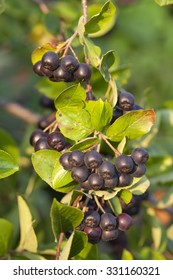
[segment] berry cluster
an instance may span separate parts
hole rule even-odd
[[[84,154],[82,151],[76,150],[70,152],[66,152],[62,154],[59,160],[61,164],[65,170],[71,170],[71,175],[74,180],[80,184],[80,187],[86,191],[93,190],[101,190],[112,189],[116,187],[122,187],[131,185],[134,177],[140,177],[144,175],[146,171],[146,167],[145,164],[149,157],[148,153],[145,149],[141,148],[135,148],[132,152],[130,156],[123,154],[117,157],[114,165],[112,162],[103,159],[101,154],[95,150],[92,150]]]
[[[68,82],[79,81],[77,82],[85,81],[89,81],[91,77],[91,69],[89,65],[85,63],[79,63],[77,59],[73,56],[72,55],[68,55],[61,57],[58,56],[58,54],[52,51],[48,51],[43,55],[42,59],[33,65],[33,71],[40,76],[44,76],[48,77],[51,81],[58,82]]]

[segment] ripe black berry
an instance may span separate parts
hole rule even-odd
[[[42,130],[38,129],[38,130],[33,131],[30,137],[30,143],[33,147],[39,139],[46,136],[46,132],[45,134]]]
[[[76,70],[79,65],[79,64],[75,57],[71,55],[67,55],[61,59],[61,66],[63,69],[64,70],[68,72],[72,73]]]
[[[135,165],[133,160],[130,156],[124,155],[123,154],[121,155],[120,156],[116,158],[115,162],[115,166],[118,172],[126,173],[127,174],[134,170],[134,165]]]
[[[54,100],[48,97],[43,95],[44,96],[41,96],[40,100],[40,104],[42,107],[50,109],[55,110]]]
[[[59,63],[59,57],[55,52],[50,51],[46,52],[43,56],[41,62],[42,60],[42,65],[43,67],[52,71],[56,69],[58,67]]]
[[[125,111],[127,111],[131,110],[134,104],[134,97],[131,93],[127,92],[120,92],[119,96],[118,97],[118,101],[117,103],[120,108]]]
[[[102,161],[102,157],[101,154],[94,150],[91,151],[85,154],[84,159],[85,164],[88,168],[93,169],[97,168],[101,165]]]
[[[53,71],[49,69],[42,66],[41,67],[41,71],[45,76],[50,78],[51,77],[53,76]]]
[[[100,214],[96,211],[94,211],[88,214],[86,214],[86,218],[84,220],[85,226],[90,227],[97,227],[99,225],[100,221]]]
[[[84,163],[84,154],[83,152],[78,150],[73,150],[75,151],[72,151],[69,157],[69,163],[71,166],[72,167],[78,167],[83,165]]]
[[[33,66],[33,70],[36,74],[40,76],[44,76],[43,71],[42,73],[41,68],[42,65],[41,61],[36,62]]]
[[[81,183],[80,185],[81,189],[82,187],[84,191],[88,191],[91,190],[91,189],[88,179],[87,180]]]
[[[120,109],[117,105],[113,111],[113,114],[111,122],[111,124],[117,119],[123,115],[123,111],[124,110]]]
[[[99,168],[98,169],[98,174],[105,179],[110,179],[114,177],[116,173],[115,168],[115,167],[111,162],[107,161],[103,161],[103,162]]]
[[[140,110],[144,108],[140,106],[141,105],[136,104],[135,103],[131,109],[132,110]]]
[[[131,156],[136,164],[143,164],[147,162],[149,158],[149,155],[147,151],[143,148],[136,148],[132,151]]]
[[[90,174],[88,169],[84,166],[80,166],[82,167],[73,167],[72,170],[71,175],[74,180],[80,183],[85,181],[85,179],[86,181],[89,175]]]
[[[72,152],[67,152],[63,154],[62,154],[59,159],[59,160],[61,164],[65,170],[70,170],[71,169],[71,165],[69,163],[69,157],[71,153]]]
[[[54,71],[53,70],[53,75],[54,81],[61,82],[61,81],[64,82],[71,82],[73,81],[73,77],[72,74],[66,71],[60,66]]]
[[[91,174],[88,178],[88,181],[91,188],[91,189],[98,190],[102,188],[104,184],[104,182],[103,178],[96,173]]]
[[[118,186],[118,174],[116,174],[113,178],[109,179],[105,179],[104,182],[104,188],[109,188],[107,189],[111,188],[110,189],[115,187]]]
[[[126,231],[127,230],[131,227],[132,223],[132,219],[131,216],[127,215],[129,214],[123,213],[117,216],[119,217],[117,217],[118,223],[118,229],[122,231]]]
[[[38,123],[38,127],[43,130],[49,125],[56,120],[55,114],[50,114],[46,116],[45,116],[40,119]]]
[[[85,227],[84,230],[85,234],[86,233],[88,237],[88,241],[93,244],[95,244],[99,242],[101,238],[102,231],[100,227],[95,227],[93,228],[89,227]]]
[[[106,241],[106,242],[114,240],[118,238],[118,230],[116,229],[112,229],[114,230],[107,231],[103,230],[102,233],[101,239],[104,241]]]
[[[54,149],[56,149],[58,151],[62,151],[65,146],[66,142],[65,138],[62,134],[62,133],[56,131],[51,133],[50,133],[47,138],[48,145]]]
[[[89,65],[85,63],[80,63],[77,69],[74,73],[74,79],[78,81],[86,81],[90,80],[91,76],[91,69]]]
[[[131,175],[134,177],[138,177],[136,178],[141,177],[146,173],[146,168],[145,164],[139,164],[136,169],[135,172],[134,171]]]
[[[133,180],[132,176],[128,174],[122,173],[120,175],[119,173],[119,178],[118,187],[123,187],[131,185]]]
[[[50,149],[50,147],[47,142],[47,137],[43,137],[39,139],[34,146],[35,151],[41,150]]]
[[[110,231],[116,228],[117,224],[117,220],[115,216],[113,214],[109,213],[105,213],[101,215],[101,219],[100,224],[101,229],[106,231]]]

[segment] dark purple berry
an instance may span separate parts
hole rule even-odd
[[[80,186],[84,191],[85,192],[86,190],[86,192],[90,190],[91,190],[91,189],[88,179],[87,180],[81,183]]]
[[[62,135],[63,134],[57,131],[50,133],[47,138],[48,145],[54,149],[58,151],[62,151],[64,149],[66,142],[65,137]]]
[[[53,72],[53,77],[54,81],[61,82],[71,82],[73,81],[73,77],[72,74],[66,71],[60,66],[54,71]]]
[[[131,109],[132,110],[142,110],[144,108],[140,106],[141,105],[136,104],[135,103]]]
[[[115,216],[113,214],[109,213],[105,213],[101,215],[100,225],[101,229],[106,231],[110,231],[115,229],[117,225],[117,220]]]
[[[84,159],[85,164],[88,168],[93,169],[98,168],[102,163],[102,158],[101,154],[94,150],[92,150],[85,154]]]
[[[132,151],[131,156],[136,164],[143,164],[147,162],[149,158],[149,155],[147,151],[143,148],[136,148]]]
[[[120,109],[117,105],[113,111],[113,114],[111,122],[111,124],[117,119],[123,115],[123,111],[124,110]]]
[[[42,66],[41,67],[41,72],[47,77],[51,78],[53,75],[53,71],[49,69]]]
[[[41,68],[42,65],[41,61],[36,62],[33,66],[33,70],[36,74],[40,76],[44,76],[43,71],[42,73]]]
[[[102,231],[100,227],[95,227],[93,228],[89,227],[85,227],[84,230],[85,234],[86,233],[88,237],[88,241],[93,244],[95,244],[99,242],[101,238]]]
[[[132,223],[132,219],[131,216],[125,213],[120,213],[122,214],[119,214],[117,218],[118,222],[118,229],[122,231],[126,231],[127,230],[131,227]]]
[[[118,187],[123,187],[131,185],[133,181],[133,177],[131,175],[123,173],[121,173],[120,175],[119,173],[119,178]]]
[[[43,95],[44,96],[41,96],[40,100],[40,104],[42,107],[50,109],[55,110],[54,100],[48,97]]]
[[[109,179],[105,179],[104,182],[104,188],[111,189],[117,186],[118,186],[118,174],[116,174],[113,178]]]
[[[72,170],[71,175],[72,177],[75,181],[80,183],[86,181],[90,174],[89,171],[85,166],[80,166],[82,167],[73,167]]]
[[[76,70],[79,65],[79,64],[75,57],[71,55],[67,55],[61,59],[61,66],[63,69],[64,70],[70,73],[72,73]]]
[[[88,214],[86,214],[86,216],[84,220],[85,226],[90,227],[97,227],[99,225],[100,221],[100,214],[96,211],[94,211]]]
[[[46,137],[47,136],[46,133],[45,133],[41,130],[38,129],[38,130],[33,131],[30,137],[30,143],[33,147],[39,139],[43,137]]]
[[[71,169],[71,165],[69,163],[69,157],[71,153],[72,152],[67,152],[63,154],[62,154],[59,159],[59,160],[61,164],[65,170],[70,170]]]
[[[102,236],[101,237],[102,241],[105,241],[106,242],[114,240],[118,238],[118,230],[116,229],[112,229],[114,230],[107,231],[103,230],[102,232]]]
[[[74,79],[78,81],[89,81],[91,77],[91,69],[89,65],[85,63],[80,63],[77,69],[74,73]]]
[[[50,147],[47,142],[47,137],[43,137],[39,139],[34,146],[34,148],[35,152],[41,150],[50,149]]]
[[[69,163],[71,166],[72,167],[78,167],[83,165],[84,163],[84,153],[82,151],[78,150],[73,150],[75,151],[72,151],[69,157]]]
[[[46,52],[43,56],[41,62],[42,60],[42,65],[43,67],[52,71],[56,69],[58,67],[59,63],[59,57],[55,52],[50,51]]]
[[[134,165],[135,165],[133,160],[130,156],[124,155],[123,154],[121,155],[120,156],[116,158],[115,162],[115,166],[118,172],[123,173],[127,173],[125,174],[131,173],[134,169]]]
[[[140,178],[141,177],[146,173],[146,168],[145,164],[139,164],[136,168],[136,169],[131,175],[134,177]]]
[[[53,113],[54,114],[50,114],[41,118],[38,123],[38,127],[43,130],[52,123],[56,120],[55,114]]]
[[[101,189],[104,185],[104,181],[102,177],[98,174],[96,173],[91,174],[88,178],[88,181],[91,188],[92,189],[97,190]]]
[[[107,161],[103,161],[103,162],[99,168],[98,169],[98,174],[105,179],[110,179],[114,177],[116,173],[115,167],[111,162]]]
[[[131,93],[127,92],[123,91],[125,92],[120,92],[118,97],[118,101],[117,103],[120,108],[121,109],[125,111],[130,111],[132,108],[134,104],[134,97]]]

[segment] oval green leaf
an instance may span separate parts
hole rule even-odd
[[[0,150],[0,179],[7,177],[13,174],[19,170],[19,166],[16,164],[16,160],[8,153],[2,150]]]
[[[8,251],[11,243],[13,232],[13,227],[11,223],[7,220],[2,218],[0,218],[0,257],[6,256],[5,255]]]

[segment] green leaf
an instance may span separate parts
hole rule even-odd
[[[0,257],[6,256],[5,255],[8,251],[11,243],[13,232],[13,227],[11,223],[7,220],[2,218],[0,218]]]
[[[150,109],[151,110],[137,110],[129,112],[122,116],[117,119],[108,129],[106,133],[110,140],[117,142],[121,141],[125,136],[129,139],[136,139],[149,132],[155,121],[155,115],[154,110]]]
[[[84,45],[84,51],[86,58],[87,56],[90,62],[93,67],[98,68],[100,64],[101,60],[100,59],[101,51],[100,47],[96,46],[91,39],[84,37],[83,38],[82,44]]]
[[[166,192],[165,196],[163,198],[158,201],[157,206],[159,208],[164,208],[171,207],[173,204],[173,187],[170,187]]]
[[[150,181],[148,180],[146,176],[144,176],[140,178],[134,178],[133,182],[131,186],[127,187],[128,189],[132,194],[139,195],[143,194],[147,190],[150,185]]]
[[[106,101],[103,101],[101,98],[96,101],[88,101],[86,106],[86,110],[88,110],[91,116],[91,121],[93,129],[97,131],[101,131],[111,122],[113,110],[110,104]]]
[[[118,145],[117,149],[120,153],[124,153],[123,152],[127,141],[125,136]]]
[[[83,139],[78,142],[71,147],[70,148],[69,150],[71,151],[75,150],[79,150],[84,151],[89,149],[93,147],[99,143],[99,139],[96,137],[89,137],[84,139]]]
[[[77,197],[85,195],[83,194],[85,193],[78,190],[74,190],[67,193],[67,194],[63,196],[62,200],[61,198],[61,203],[64,204],[68,205],[72,205]]]
[[[126,204],[130,203],[130,202],[132,199],[132,194],[129,190],[125,189],[121,190],[118,194],[118,195],[125,203]]]
[[[101,60],[100,70],[105,80],[105,81],[109,82],[111,77],[109,70],[112,65],[114,64],[115,60],[115,51],[111,50],[109,51],[105,54],[103,56]]]
[[[60,233],[64,233],[75,228],[76,227],[82,222],[84,215],[82,211],[78,209],[71,206],[64,205],[60,203],[55,199],[54,198],[51,208],[51,220],[53,232],[56,239],[57,240],[58,240]]]
[[[97,245],[94,245],[88,242],[85,247],[75,258],[77,260],[98,260],[99,258],[98,252],[98,248]]]
[[[7,177],[13,174],[19,170],[19,168],[17,164],[16,165],[16,160],[8,153],[2,150],[0,150],[0,179]]]
[[[27,250],[28,251],[35,253],[37,252],[38,243],[37,242],[37,238],[35,234],[35,232],[33,228],[33,223],[31,214],[28,206],[24,199],[20,196],[18,195],[17,199],[18,199],[19,216],[20,226],[20,240],[18,248],[17,246],[17,251]]]
[[[133,256],[132,255],[128,250],[124,249],[122,253],[122,255],[121,259],[124,260],[133,260]]]
[[[161,6],[172,4],[173,4],[173,0],[155,0],[155,2]]]
[[[122,213],[122,209],[121,204],[117,196],[114,197],[109,200],[109,202],[111,207],[113,211],[116,216]]]
[[[6,7],[6,0],[0,0],[0,14],[1,14],[5,11]]]
[[[113,25],[115,21],[115,16],[116,8],[111,1],[107,1],[103,6],[98,14],[93,16],[86,24],[85,26],[85,30],[87,34],[95,33],[100,31],[102,32],[98,34],[104,34],[105,32],[105,28],[107,32]]]
[[[60,260],[66,260],[70,259],[76,255],[86,246],[87,242],[87,237],[85,233],[83,232],[78,231],[74,231],[71,235],[67,242],[66,243],[63,249],[63,250],[60,255]]]
[[[19,160],[19,148],[18,150],[17,145],[13,138],[5,131],[2,129],[0,129],[0,149],[3,150],[11,155],[16,161],[16,164]]]
[[[32,163],[34,168],[36,172],[41,178],[43,180],[49,185],[52,187],[52,174],[57,161],[59,162],[59,158],[61,154],[59,152],[52,150],[41,150],[32,154]]]
[[[72,182],[73,180],[71,176],[71,172],[69,170],[65,170],[58,160],[55,165],[52,173],[52,180],[51,178],[52,184],[52,188],[56,190],[56,191],[60,191],[60,188],[63,187],[68,184]],[[71,190],[69,187],[69,191]],[[73,184],[74,186],[76,185],[74,184]]]
[[[156,250],[149,247],[145,247],[141,249],[140,248],[140,252],[138,249],[138,252],[135,252],[135,259],[140,260],[165,260],[164,254],[163,256],[160,252],[159,252]]]
[[[65,82],[53,82],[46,78],[41,79],[36,85],[36,89],[42,94],[48,97],[53,99],[57,98],[66,87],[67,86]]]

